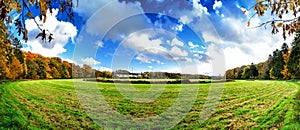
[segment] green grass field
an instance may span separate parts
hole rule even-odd
[[[251,128],[266,129],[280,128],[289,129],[300,129],[300,107],[299,103],[300,97],[298,91],[300,87],[298,83],[281,81],[237,81],[226,83],[224,91],[220,102],[215,111],[210,118],[201,124],[198,121],[211,84],[191,85],[185,84],[181,87],[199,87],[199,91],[197,98],[188,114],[172,129],[253,129]],[[0,129],[69,129],[103,129],[92,121],[90,117],[85,114],[77,98],[73,82],[73,80],[44,80],[40,81],[27,81],[7,83],[0,86]],[[151,117],[162,113],[171,106],[178,96],[181,86],[178,84],[166,85],[166,89],[155,101],[148,103],[140,103],[131,101],[123,97],[117,90],[114,84],[104,83],[98,83],[99,89],[111,107],[124,115],[129,115],[133,117],[140,118]],[[141,91],[145,91],[149,89],[150,85],[139,84],[133,86]],[[89,82],[85,82],[77,81],[83,84],[89,84]]]

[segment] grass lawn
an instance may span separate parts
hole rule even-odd
[[[125,98],[122,94],[120,94],[114,84],[108,83],[98,83],[99,90],[102,94],[109,105],[116,111],[124,115],[130,116],[133,118],[141,118],[152,117],[164,113],[176,100],[179,94],[181,87],[199,88],[196,100],[187,114],[173,129],[250,129],[254,128],[263,129],[283,128],[288,129],[300,129],[300,103],[299,84],[294,82],[276,81],[238,81],[225,83],[225,88],[220,102],[211,117],[202,124],[198,122],[199,117],[208,94],[211,84],[203,84],[199,85],[195,84],[190,85],[170,84],[166,85],[165,89],[157,99],[148,103],[143,103],[135,102]],[[0,85],[0,129],[70,129],[102,129],[85,113],[78,100],[74,86],[73,80],[42,80],[40,81],[31,81],[13,82]],[[151,85],[141,84],[137,84],[133,87],[140,91],[154,90],[149,89]],[[90,82],[74,81],[85,86],[88,90]],[[124,84],[125,89],[128,86]],[[128,127],[134,127],[129,124]]]

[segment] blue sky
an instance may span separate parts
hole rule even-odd
[[[109,0],[102,0],[94,1],[80,0],[79,6],[74,9],[75,15],[75,22],[70,22],[64,21],[66,17],[57,11],[59,10],[54,10],[52,15],[48,15],[47,21],[43,26],[54,34],[54,41],[50,43],[42,43],[37,39],[34,38],[38,32],[37,28],[32,20],[26,20],[26,27],[29,31],[29,41],[24,44],[24,51],[29,51],[51,57],[58,56],[65,60],[79,64],[88,64],[92,66],[96,69],[105,70],[127,69],[134,72],[149,71],[161,71],[204,74],[214,75],[224,73],[224,70],[242,65],[261,62],[267,59],[268,54],[270,54],[284,42],[280,35],[272,35],[269,29],[247,27],[247,23],[251,15],[251,11],[243,15],[241,7],[249,7],[255,3],[255,0],[248,1],[242,0],[150,0],[121,0],[117,1]],[[267,15],[261,18],[254,18],[250,21],[252,26],[257,25],[267,19],[272,17]],[[292,36],[285,42],[290,43]]]

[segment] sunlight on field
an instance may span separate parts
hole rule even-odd
[[[110,106],[116,111],[124,115],[128,115],[134,118],[144,118],[158,115],[165,112],[177,99],[181,87],[199,87],[198,96],[187,116],[173,128],[177,129],[237,129],[241,128],[245,129],[256,128],[268,129],[275,128],[298,128],[300,123],[295,120],[295,114],[299,112],[294,102],[299,86],[297,83],[280,81],[237,81],[235,82],[226,83],[225,89],[221,101],[212,116],[204,124],[199,124],[198,120],[210,88],[210,84],[176,85],[167,84],[164,91],[155,101],[148,103],[139,103],[127,99],[119,93],[114,84],[108,83],[98,83],[100,92],[101,92]],[[0,129],[11,128],[21,128],[37,129],[41,128],[48,129],[61,129],[65,128],[74,129],[102,129],[92,119],[85,114],[77,97],[73,84],[73,80],[44,80],[40,81],[31,81],[8,83],[1,86],[0,91],[1,100],[0,105]],[[139,91],[148,91],[151,85],[140,84],[132,85]],[[83,82],[79,79],[74,81],[88,84],[91,82]]]

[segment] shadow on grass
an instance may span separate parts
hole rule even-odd
[[[162,81],[164,80],[159,81],[155,81],[155,78],[152,82],[152,80],[128,80],[112,79],[85,79],[84,81],[100,82],[105,83],[118,83],[127,84],[125,83],[132,84],[200,84],[217,83],[230,82],[234,82],[234,80],[226,79],[228,80],[218,80],[202,81],[192,81],[188,79],[179,80],[173,81]]]

